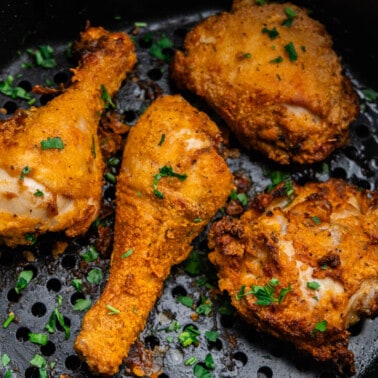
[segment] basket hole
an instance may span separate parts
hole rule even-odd
[[[322,372],[319,376],[319,378],[336,378],[337,376],[336,374],[328,371],[324,372]]]
[[[22,81],[18,83],[18,86],[22,88],[27,92],[30,92],[32,89],[32,85],[29,81],[25,80],[22,80]]]
[[[18,107],[17,103],[13,101],[7,101],[3,106],[4,110],[5,108],[7,112],[7,114],[14,114]]]
[[[136,119],[136,113],[133,111],[128,110],[123,113],[124,119],[126,123],[131,123],[135,121]]]
[[[13,287],[8,293],[7,298],[9,302],[18,302],[21,296],[21,294],[16,292],[16,291]]]
[[[170,378],[170,376],[164,373],[163,373],[159,375],[158,378]]]
[[[28,341],[29,339],[29,333],[31,332],[29,328],[25,327],[20,327],[16,332],[16,337],[18,341]]]
[[[262,366],[264,367],[260,367],[257,372],[257,377],[260,378],[269,378],[273,377],[273,373],[272,369],[266,366]]]
[[[25,378],[40,378],[39,368],[33,366],[32,367],[28,367],[25,371]]]
[[[233,355],[234,360],[235,360],[241,364],[243,366],[247,365],[248,359],[247,355],[243,352],[239,352],[241,351],[237,352]]]
[[[75,305],[77,301],[77,300],[81,299],[85,299],[85,295],[82,293],[80,292],[76,292],[71,296],[70,301],[72,305]]]
[[[147,74],[150,79],[154,81],[157,81],[161,79],[163,75],[162,71],[158,68],[154,68],[150,70],[149,70]]]
[[[43,303],[39,302],[38,302],[34,304],[33,305],[31,309],[32,314],[36,317],[41,317],[45,315],[47,311],[46,307]]]
[[[42,106],[45,105],[52,100],[55,96],[51,94],[42,94],[40,98],[40,103]]]
[[[347,157],[353,160],[356,160],[358,157],[358,151],[356,147],[352,146],[347,146],[345,149],[345,153]]]
[[[215,350],[219,351],[222,350],[223,346],[223,345],[222,341],[218,338],[217,340],[213,342],[211,341],[208,342],[208,349],[211,350]]]
[[[146,337],[144,343],[146,348],[153,350],[155,347],[160,345],[160,340],[155,336],[151,335]]]
[[[65,255],[62,259],[62,267],[66,269],[71,269],[75,267],[76,263],[76,257],[73,255]]]
[[[65,363],[66,368],[70,369],[70,370],[74,371],[79,369],[81,364],[79,357],[75,355],[71,355],[66,358]]]
[[[48,341],[46,345],[41,346],[40,351],[41,349],[41,353],[45,356],[50,356],[54,354],[56,350],[55,344],[53,342],[49,341]]]
[[[57,72],[59,73],[55,74],[53,79],[56,84],[63,84],[69,81],[70,78],[67,72]]]
[[[369,136],[370,132],[369,133],[369,128],[365,125],[358,125],[356,128],[356,135],[361,138],[365,138]]]
[[[360,334],[363,328],[364,322],[363,320],[362,320],[349,327],[348,331],[350,332],[352,336],[356,336]]]
[[[346,179],[347,175],[346,172],[343,168],[339,167],[336,167],[332,172],[332,177],[342,179]]]
[[[235,317],[230,315],[222,315],[220,319],[221,324],[224,328],[228,328],[228,329],[232,328],[235,324]]]
[[[33,265],[26,265],[28,266],[24,267],[23,271],[32,271],[33,273],[33,278],[37,276],[38,272],[38,269]]]
[[[370,190],[370,183],[368,181],[364,180],[360,180],[358,181],[357,181],[356,185],[361,188],[365,189]]]
[[[52,278],[47,282],[46,286],[49,291],[59,292],[62,286],[60,280],[56,278]]]
[[[179,285],[172,289],[172,296],[176,298],[176,297],[181,296],[185,296],[187,295],[187,291],[186,290],[183,286]]]

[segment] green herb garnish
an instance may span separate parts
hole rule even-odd
[[[183,304],[185,306],[190,308],[192,307],[194,302],[192,297],[187,296],[179,295],[177,299],[178,299],[179,303]]]
[[[212,342],[216,342],[216,340],[217,340],[219,336],[219,332],[217,331],[206,331],[205,333],[205,337],[208,341]]]
[[[244,296],[249,295],[253,295],[257,298],[256,304],[259,305],[267,306],[273,303],[281,304],[286,295],[292,290],[290,284],[289,284],[288,288],[282,288],[280,292],[278,297],[275,296],[275,288],[279,285],[279,281],[275,278],[272,278],[265,286],[255,285],[252,286],[251,290],[245,292],[245,288],[244,284],[236,295],[236,299],[239,300]]]
[[[289,56],[290,61],[294,62],[295,61],[298,59],[298,56],[295,48],[293,42],[290,42],[284,47]]]
[[[283,61],[283,60],[282,56],[278,56],[278,57],[271,60],[268,62],[271,63],[276,64],[284,62]]]
[[[33,271],[29,270],[23,270],[18,276],[15,286],[15,290],[18,295],[21,291],[25,289],[33,277]]]
[[[86,277],[88,282],[94,284],[98,285],[101,281],[103,277],[103,274],[101,270],[97,268],[95,268],[89,271],[87,277]]]
[[[48,335],[43,333],[29,333],[28,335],[29,341],[35,344],[41,345],[44,346],[47,344],[48,340]]]
[[[325,332],[327,329],[327,321],[325,320],[321,320],[323,321],[319,321],[315,326],[314,329],[313,329],[311,334],[313,335],[317,332]]]
[[[88,262],[92,262],[96,260],[98,258],[99,254],[93,245],[90,245],[88,251],[87,251],[81,256],[84,261]]]
[[[200,331],[195,327],[191,325],[185,327],[184,331],[178,336],[178,339],[180,343],[184,348],[193,344],[198,344],[198,336],[200,335]]]
[[[54,51],[54,50],[51,46],[47,45],[40,45],[37,50],[30,49],[26,49],[27,53],[31,55],[34,59],[36,65],[43,68],[52,68],[56,66],[56,62],[53,55]]]
[[[171,57],[167,54],[166,54],[164,50],[168,49],[173,47],[173,41],[170,39],[164,34],[163,34],[160,39],[153,43],[151,46],[149,51],[151,55],[157,58],[166,62],[169,62],[170,58]]]
[[[10,312],[6,320],[4,321],[3,326],[4,329],[8,328],[11,323],[12,323],[15,318],[15,316],[14,312]]]
[[[128,257],[133,253],[133,249],[132,248],[128,249],[124,254],[122,254],[121,258],[123,259]]]
[[[161,146],[165,140],[165,134],[163,133],[160,140],[158,144],[158,146]]]
[[[296,12],[292,9],[290,7],[286,7],[285,10],[284,10],[287,17],[282,23],[281,25],[289,27],[291,26],[293,21],[296,16]]]
[[[84,311],[88,310],[91,306],[92,303],[90,299],[84,299],[80,298],[78,299],[77,299],[73,307],[73,310],[76,311]]]
[[[272,28],[274,29],[269,29],[265,27],[262,29],[262,33],[264,33],[268,34],[269,38],[272,40],[278,37],[279,35],[279,33],[275,27]]]
[[[64,145],[62,139],[59,137],[54,137],[52,138],[48,137],[47,140],[42,140],[41,143],[41,149],[43,150],[52,149],[56,149],[60,150],[64,149]]]
[[[166,166],[166,165],[160,168],[159,169],[159,173],[155,175],[153,175],[154,178],[152,186],[153,187],[155,196],[159,198],[159,199],[163,199],[164,198],[163,193],[157,190],[157,185],[163,176],[164,177],[173,177],[177,178],[181,181],[183,181],[187,178],[187,174],[181,174],[174,172],[171,166]]]
[[[105,109],[114,108],[116,107],[112,100],[112,99],[106,88],[102,83],[100,88],[101,90],[101,98],[103,101],[104,107]]]
[[[312,290],[317,290],[320,286],[320,284],[318,282],[314,281],[310,282],[307,282],[307,287]]]
[[[19,86],[15,86],[14,83],[14,79],[12,75],[8,75],[6,79],[4,81],[0,81],[0,91],[1,93],[14,99],[22,99],[28,101],[29,105],[33,104],[36,100],[23,88]]]
[[[108,314],[111,315],[115,315],[120,314],[120,310],[119,310],[115,308],[109,304],[107,304],[106,307],[109,311]]]

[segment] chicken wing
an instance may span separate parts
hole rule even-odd
[[[183,51],[176,51],[171,67],[171,76],[179,88],[190,90],[208,102],[223,119],[244,147],[251,150],[259,151],[280,164],[299,163],[311,163],[323,160],[337,148],[344,146],[349,141],[349,125],[359,112],[357,97],[348,78],[343,73],[339,58],[333,50],[331,38],[321,23],[309,17],[306,10],[289,3],[257,5],[255,1],[243,0],[235,2],[233,11],[210,16],[192,29],[186,36]]]
[[[213,250],[208,257],[218,268],[219,288],[229,292],[233,304],[242,317],[258,329],[292,342],[299,350],[309,353],[317,360],[334,362],[341,373],[348,375],[355,374],[354,355],[348,348],[349,334],[348,327],[357,322],[362,315],[376,316],[378,312],[378,192],[362,191],[340,180],[332,179],[324,183],[309,183],[302,187],[287,182],[270,193],[257,196],[250,209],[244,213],[240,219],[225,218],[213,224],[209,234],[209,245]]]
[[[111,33],[100,27],[88,27],[81,35],[81,39],[76,45],[82,52],[82,58],[78,67],[74,69],[73,84],[60,95],[51,100],[48,104],[39,108],[32,108],[28,111],[20,110],[11,118],[0,123],[0,205],[0,240],[11,246],[28,243],[37,235],[48,231],[52,232],[66,230],[66,235],[73,236],[83,233],[97,216],[100,208],[101,200],[103,165],[97,134],[97,129],[100,115],[104,108],[104,93],[110,97],[117,91],[126,74],[134,65],[136,57],[132,40],[125,33]]]
[[[109,279],[104,290],[96,304],[85,315],[82,327],[74,345],[77,352],[84,357],[93,372],[105,375],[114,375],[145,324],[150,311],[162,291],[164,281],[173,265],[182,262],[190,253],[192,240],[197,236],[225,202],[232,189],[233,178],[224,159],[216,152],[222,140],[219,130],[206,114],[198,111],[181,97],[177,95],[160,97],[149,107],[129,133],[123,155],[122,167],[117,180],[114,242]]]

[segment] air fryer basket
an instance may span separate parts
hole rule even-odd
[[[160,94],[177,93],[175,86],[169,79],[168,64],[152,56],[149,51],[151,43],[166,35],[175,45],[163,52],[169,56],[175,48],[180,48],[187,31],[200,20],[218,11],[230,9],[231,1],[194,1],[184,5],[140,0],[136,2],[109,1],[104,3],[78,1],[74,2],[17,1],[7,4],[2,10],[0,21],[0,81],[13,74],[18,85],[30,91],[35,84],[46,85],[46,80],[52,81],[54,86],[69,81],[71,75],[69,68],[76,64],[66,53],[70,42],[77,38],[86,21],[115,30],[122,30],[134,35],[139,62],[115,98],[118,112],[126,123],[132,126],[146,107]],[[10,361],[5,368],[0,360],[0,376],[10,369],[13,377],[39,378],[39,369],[29,361],[38,353],[48,361],[46,369],[50,377],[91,377],[89,371],[73,350],[73,342],[80,328],[84,312],[72,309],[75,301],[80,298],[96,300],[100,294],[108,274],[109,252],[90,262],[83,261],[83,254],[98,242],[97,230],[93,227],[86,235],[72,240],[59,234],[42,236],[34,246],[11,249],[0,245],[0,325],[4,323],[11,312],[17,317],[6,327],[0,326],[0,357],[7,355]],[[212,354],[215,366],[211,373],[213,377],[267,378],[272,377],[338,377],[332,367],[298,353],[289,345],[264,334],[259,334],[246,324],[229,308],[227,295],[216,294],[215,271],[206,258],[207,246],[205,233],[194,241],[194,248],[201,263],[199,273],[188,274],[188,261],[174,268],[165,285],[163,294],[152,311],[145,329],[140,335],[136,351],[148,351],[152,356],[147,361],[153,360],[152,371],[157,370],[159,378],[193,377],[193,365],[184,363],[193,356],[202,365],[207,355]],[[344,12],[336,12],[335,3],[315,2],[297,2],[309,6],[313,11],[313,16],[325,23],[334,38],[336,50],[342,58],[343,66],[360,96],[361,114],[351,126],[351,140],[348,146],[335,152],[324,162],[310,166],[285,168],[295,181],[303,183],[309,180],[324,180],[330,177],[342,178],[363,188],[378,189],[378,105],[364,97],[363,90],[377,85],[373,68],[376,62],[376,47],[360,34],[356,19],[349,15],[351,6],[343,8]],[[378,373],[378,322],[367,318],[353,327],[349,346],[356,358],[357,377],[375,377]],[[255,154],[247,153],[231,139],[231,147],[240,148],[240,157],[228,158],[228,162],[234,173],[250,183],[248,195],[262,191],[271,181],[264,173],[266,168],[285,170]],[[47,44],[53,47],[58,66],[49,69],[37,68],[21,68],[23,62],[31,60],[25,49]],[[67,340],[64,330],[58,323],[56,331],[49,334],[49,342],[43,347],[28,340],[28,333],[46,333],[45,327],[56,307],[71,330]],[[213,301],[211,312],[193,317],[193,310],[178,302],[178,295],[191,296],[198,305],[205,296]],[[178,335],[189,323],[199,330],[198,346],[182,347],[178,341]],[[4,119],[18,107],[29,107],[25,101],[10,98],[0,94],[0,108],[7,109],[8,115],[0,115]],[[19,294],[14,290],[18,275],[25,270],[33,271],[33,277],[28,286]],[[114,184],[108,180],[104,186],[104,205],[113,208]],[[97,285],[86,282],[87,273],[94,268],[102,269],[104,279]],[[205,336],[206,331],[216,331],[220,333],[216,341],[209,341]],[[36,96],[38,106],[45,104],[51,97],[45,94]],[[73,285],[74,279],[82,279],[85,288],[78,292]],[[116,377],[133,376],[124,364]],[[184,92],[190,102],[201,108],[205,104]],[[182,326],[180,331],[169,327],[175,321]],[[66,242],[64,253],[57,253],[57,247]],[[108,173],[117,175],[117,167],[108,168]],[[144,26],[136,29],[134,22],[146,22]],[[110,228],[113,223],[112,215],[106,221]],[[372,22],[366,18],[365,31]]]

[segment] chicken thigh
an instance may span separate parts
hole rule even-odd
[[[309,353],[319,361],[333,361],[343,375],[355,374],[354,355],[348,348],[349,335],[348,328],[364,316],[374,316],[378,314],[378,193],[361,190],[341,180],[332,179],[323,183],[309,183],[304,186],[292,185],[289,181],[269,193],[260,194],[255,198],[250,209],[239,219],[224,218],[213,224],[209,234],[209,245],[213,250],[208,257],[219,269],[219,287],[230,294],[232,303],[240,314],[257,329],[291,342],[300,350]]]
[[[101,203],[103,164],[97,133],[100,115],[104,108],[104,93],[111,97],[118,90],[127,72],[131,70],[136,60],[134,46],[129,36],[123,33],[111,33],[100,27],[89,27],[81,34],[81,38],[75,46],[82,51],[82,57],[79,65],[74,71],[73,84],[61,94],[44,106],[27,110],[18,110],[13,117],[0,122],[0,241],[11,246],[30,243],[37,236],[48,231],[52,232],[65,230],[68,237],[84,233],[99,213]]]
[[[183,51],[176,51],[171,67],[171,76],[179,88],[191,91],[205,100],[220,115],[243,146],[252,151],[258,151],[280,164],[289,164],[293,162],[304,164],[318,162],[330,155],[335,149],[346,145],[349,140],[349,126],[358,114],[358,100],[349,79],[343,74],[340,61],[333,48],[331,38],[321,23],[309,17],[306,10],[290,3],[257,5],[256,1],[246,0],[236,1],[232,11],[213,15],[196,25],[186,36]]]
[[[144,327],[149,314],[162,291],[164,282],[172,267],[187,258],[192,248],[191,243],[224,204],[232,189],[233,179],[225,161],[217,152],[222,140],[219,130],[206,114],[195,109],[179,95],[167,96],[158,99],[150,106],[131,130],[124,149],[122,166],[117,180],[114,243],[109,277],[105,288],[99,299],[84,317],[82,328],[75,342],[75,349],[86,361],[93,373],[111,376],[117,372],[122,361]]]

